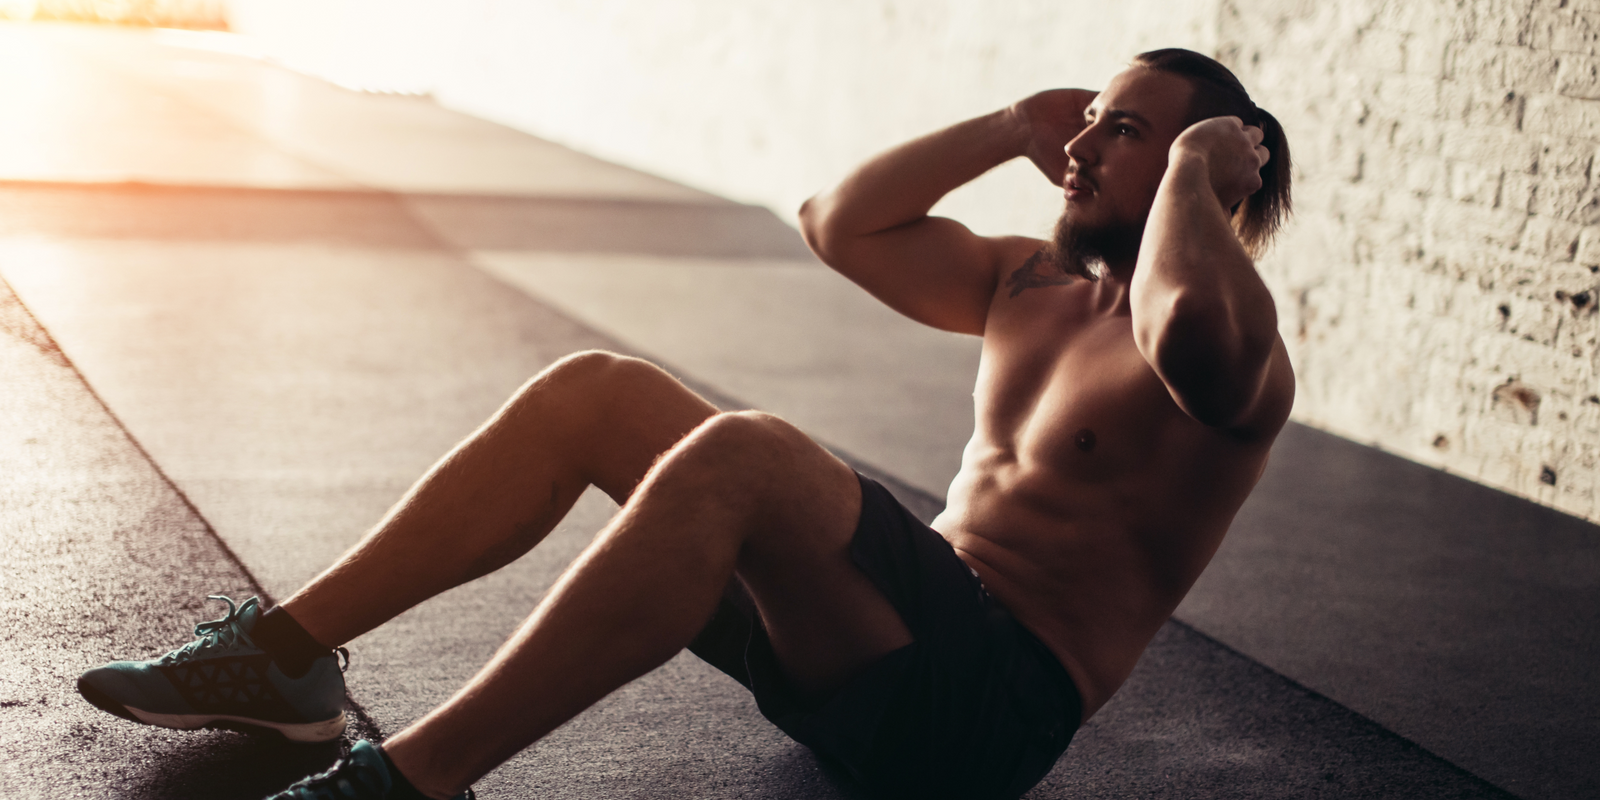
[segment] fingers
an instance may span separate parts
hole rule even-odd
[[[1243,131],[1251,144],[1258,161],[1258,168],[1265,166],[1270,159],[1270,151],[1262,145],[1264,138],[1264,132],[1262,128],[1255,126],[1243,126]]]
[[[1271,157],[1270,151],[1264,146],[1265,132],[1260,126],[1245,125],[1240,117],[1230,115],[1210,118],[1193,124],[1175,141],[1174,146],[1192,146],[1227,160],[1232,160],[1235,169],[1257,171],[1268,163]],[[1248,168],[1248,161],[1243,154],[1247,148],[1254,155],[1256,163],[1254,169]]]

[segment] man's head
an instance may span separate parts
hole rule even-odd
[[[1255,106],[1233,73],[1211,58],[1188,50],[1166,49],[1141,53],[1124,72],[1113,79],[1086,111],[1086,127],[1068,146],[1067,207],[1057,225],[1053,249],[1054,261],[1064,272],[1095,278],[1094,265],[1132,261],[1136,255],[1146,219],[1167,165],[1167,155],[1172,141],[1192,123],[1218,116],[1238,116],[1245,125],[1261,128],[1270,159],[1261,171],[1262,188],[1234,207],[1232,222],[1242,244],[1253,257],[1264,251],[1290,209],[1290,154],[1282,128],[1271,115]]]

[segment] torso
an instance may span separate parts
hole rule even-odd
[[[1203,425],[1183,412],[1135,345],[1127,303],[1106,302],[1116,291],[1102,282],[1052,280],[1001,282],[988,316],[975,395],[976,426],[944,511],[933,523],[995,596],[1060,659],[1083,695],[1086,718],[1102,705],[1128,676],[1141,653],[1210,560],[1240,505],[1258,480],[1282,418],[1269,419],[1265,431],[1225,431]]]

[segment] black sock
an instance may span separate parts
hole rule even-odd
[[[318,643],[302,626],[280,607],[274,607],[263,614],[250,633],[251,639],[271,656],[273,660],[286,675],[292,678],[299,678],[307,672],[315,660],[332,652],[330,648]]]
[[[404,775],[400,772],[381,745],[377,748],[383,759],[392,781],[391,789],[386,796],[386,800],[433,800],[416,789]]]

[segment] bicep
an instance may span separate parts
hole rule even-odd
[[[1012,239],[981,237],[954,220],[930,216],[879,232],[857,237],[817,254],[830,266],[897,311],[928,326],[954,332],[982,335],[1001,264],[1016,247]]]
[[[1285,425],[1290,415],[1295,395],[1295,377],[1286,347],[1280,337],[1276,338],[1262,375],[1259,387],[1230,430],[1238,438],[1249,440],[1265,439],[1270,441]]]
[[[1294,396],[1294,376],[1283,341],[1274,329],[1260,344],[1251,346],[1232,326],[1216,318],[1206,319],[1178,313],[1154,334],[1147,334],[1139,348],[1176,403],[1187,414],[1203,425],[1227,431],[1240,440],[1275,435],[1287,418]]]

